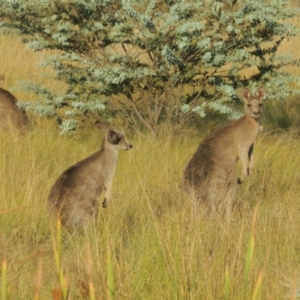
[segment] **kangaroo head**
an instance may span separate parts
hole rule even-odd
[[[242,87],[237,90],[237,95],[241,97],[243,99],[244,103],[244,107],[245,115],[246,115],[254,119],[259,119],[259,118],[263,111],[263,101],[262,101],[266,94],[266,89],[265,87],[261,87],[256,90],[254,94],[251,94],[251,92],[249,89]]]
[[[108,143],[116,149],[123,149],[128,150],[132,148],[133,147],[131,143],[126,139],[125,134],[121,131],[113,128],[109,125],[101,122],[100,121],[96,121],[95,125],[96,127],[105,131],[105,141]]]

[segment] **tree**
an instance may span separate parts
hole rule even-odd
[[[287,21],[298,12],[287,7],[287,1],[279,0],[264,1],[260,0],[246,1],[242,0],[212,1],[183,0],[151,0],[142,2],[131,0],[30,0],[0,0],[0,33],[15,33],[22,36],[25,43],[34,50],[60,50],[56,54],[49,57],[46,63],[54,68],[56,78],[67,83],[68,88],[64,95],[59,95],[55,92],[31,83],[25,83],[26,88],[44,97],[39,103],[25,103],[24,107],[48,116],[57,116],[63,120],[61,126],[64,131],[76,128],[80,119],[94,110],[116,111],[127,116],[132,125],[143,126],[152,132],[156,131],[162,121],[172,118],[179,118],[188,111],[194,111],[203,117],[208,110],[217,110],[233,118],[239,114],[231,104],[236,100],[234,90],[238,86],[264,84],[270,88],[269,95],[283,100],[292,91],[286,82],[300,81],[283,70],[286,65],[300,65],[298,61],[287,55],[278,55],[277,51],[283,40],[298,34],[298,29]],[[247,80],[241,76],[240,71],[251,67],[255,71]]]

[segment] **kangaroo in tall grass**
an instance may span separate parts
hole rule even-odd
[[[11,127],[18,129],[22,129],[28,122],[27,116],[25,111],[17,106],[17,99],[8,91],[4,89],[0,88],[0,128],[3,129],[7,129]]]
[[[236,91],[237,95],[243,99],[244,103],[244,116],[237,120],[228,123],[220,127],[207,136],[200,144],[197,150],[189,162],[184,172],[184,184],[193,192],[196,199],[202,202],[206,202],[211,208],[213,212],[216,212],[216,208],[226,209],[226,220],[230,220],[234,196],[235,196],[237,183],[242,184],[254,165],[254,155],[253,157],[254,142],[259,132],[261,131],[260,118],[263,111],[263,99],[266,93],[265,86],[257,89],[253,95],[247,88],[241,88]],[[241,174],[237,179],[236,168],[236,164],[240,159],[242,168]]]
[[[51,211],[55,213],[57,217],[61,219],[62,224],[75,226],[80,224],[84,225],[91,217],[97,215],[99,208],[99,196],[105,188],[105,197],[102,206],[106,207],[111,198],[111,193],[112,183],[117,161],[118,149],[130,150],[132,146],[125,137],[124,133],[118,130],[114,129],[110,126],[99,121],[95,122],[96,127],[105,131],[105,135],[102,142],[102,146],[99,151],[70,167],[61,174],[51,189],[48,199],[48,203]]]

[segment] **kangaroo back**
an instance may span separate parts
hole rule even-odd
[[[105,198],[103,204],[105,208],[111,197],[111,191],[112,181],[116,166],[118,150],[123,149],[127,150],[132,148],[132,146],[125,137],[124,133],[119,130],[114,129],[108,125],[98,121],[95,124],[97,128],[105,131],[101,149],[97,152],[70,167],[61,174],[51,189],[48,199],[50,210],[55,213],[57,217],[61,219],[62,223],[66,225],[77,225],[86,223],[92,216],[96,216],[100,205],[99,200],[99,196],[105,188]]]
[[[20,129],[28,123],[28,120],[25,111],[17,106],[17,100],[11,93],[4,89],[0,88],[0,128],[6,128],[10,126],[13,126]]]
[[[265,88],[261,87],[253,95],[247,88],[241,88],[236,92],[244,100],[244,116],[237,120],[228,123],[220,127],[207,136],[200,144],[196,152],[188,163],[184,173],[184,184],[192,190],[198,200],[209,203],[213,206],[224,199],[229,203],[226,208],[226,214],[230,216],[232,199],[235,193],[236,183],[242,183],[248,175],[253,166],[253,144],[260,130],[260,119],[263,109],[263,99],[265,95]],[[240,159],[242,166],[242,174],[237,178],[236,171],[236,164]]]

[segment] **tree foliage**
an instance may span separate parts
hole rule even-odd
[[[94,110],[101,111],[105,108],[128,116],[133,125],[142,125],[154,133],[161,122],[168,118],[180,118],[183,113],[193,111],[204,117],[208,109],[217,110],[233,118],[239,115],[232,106],[235,96],[234,89],[240,85],[257,86],[263,84],[269,87],[269,96],[282,100],[292,91],[287,83],[292,81],[299,82],[298,78],[285,72],[283,67],[290,65],[299,65],[299,61],[288,55],[278,55],[278,49],[284,39],[297,35],[298,29],[287,21],[299,12],[287,8],[287,1],[279,0],[261,1],[229,0],[225,1],[213,0],[202,1],[194,0],[151,0],[142,2],[131,0],[0,0],[0,33],[14,33],[23,36],[23,41],[34,50],[56,50],[55,55],[49,56],[45,64],[54,67],[56,79],[64,81],[68,87],[63,96],[30,82],[24,82],[25,89],[41,94],[41,101],[37,103],[24,103],[25,108],[47,116],[59,116],[63,121],[61,127],[65,131],[74,129],[83,116]],[[252,75],[246,79],[242,77],[241,70],[252,68]]]

